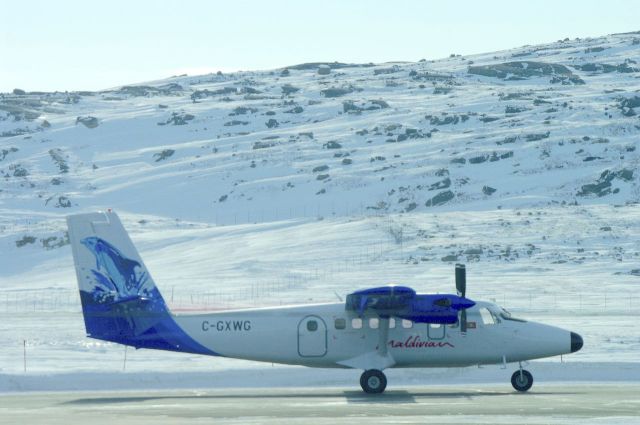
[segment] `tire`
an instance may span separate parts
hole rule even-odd
[[[512,375],[511,380],[512,385],[517,391],[522,392],[526,392],[532,387],[533,383],[533,376],[529,371],[525,370],[520,371],[518,370]]]
[[[360,384],[364,392],[371,394],[379,394],[385,391],[387,383],[386,377],[382,371],[374,369],[372,369],[364,372],[361,376],[360,380]]]

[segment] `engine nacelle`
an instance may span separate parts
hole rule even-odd
[[[433,295],[418,295],[412,288],[401,286],[386,286],[358,291],[347,295],[345,310],[356,311],[361,317],[366,310],[373,310],[381,317],[397,317],[420,323],[452,324],[457,322],[459,311],[474,306],[475,302],[463,297],[451,294]]]
[[[416,292],[412,288],[401,286],[387,286],[360,290],[346,296],[346,310],[357,311],[359,315],[362,315],[366,309],[372,309],[379,312],[389,310],[399,310],[408,307],[416,296]]]
[[[397,316],[418,323],[453,324],[457,322],[459,311],[474,306],[475,302],[459,296],[451,294],[443,294],[441,295],[416,295],[411,304],[406,312],[402,312]]]

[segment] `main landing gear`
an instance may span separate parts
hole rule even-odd
[[[532,387],[533,383],[533,378],[532,374],[528,371],[523,369],[520,363],[519,370],[512,375],[511,380],[512,385],[517,391],[522,392],[526,392]]]
[[[386,377],[382,371],[375,369],[365,370],[361,376],[360,380],[360,384],[364,392],[371,394],[378,394],[384,392],[387,384],[387,380]]]

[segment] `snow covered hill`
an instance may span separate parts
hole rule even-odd
[[[0,99],[2,206],[5,210],[63,214],[100,205],[138,213],[230,224],[236,221],[260,221],[316,215],[344,215],[369,211],[392,212],[481,209],[569,203],[624,203],[638,199],[637,150],[640,104],[640,34],[625,34],[585,40],[575,40],[469,57],[453,56],[445,60],[375,65],[329,64],[330,73],[320,76],[317,64],[305,64],[272,71],[181,77],[101,92],[4,94]]]
[[[56,294],[75,293],[75,282],[63,217],[69,213],[109,208],[119,211],[159,284],[177,306],[186,307],[332,300],[359,287],[397,282],[411,285],[422,291],[451,291],[453,262],[469,262],[471,293],[538,314],[554,314],[557,325],[577,324],[568,311],[607,315],[612,307],[616,315],[591,326],[586,334],[603,343],[595,350],[578,353],[584,360],[603,359],[621,348],[627,361],[640,344],[628,317],[638,314],[640,158],[640,32],[587,39],[576,39],[473,56],[409,63],[361,64],[303,64],[270,71],[176,77],[97,92],[33,93],[20,90],[0,95],[0,313],[33,311],[56,310],[61,304],[48,304]],[[50,341],[41,329],[24,328],[28,337],[54,349],[84,350],[82,323],[74,317],[63,322],[76,327]],[[1,345],[11,345],[22,336],[13,332]]]

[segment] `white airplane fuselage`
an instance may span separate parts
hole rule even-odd
[[[375,315],[366,315],[361,319],[353,311],[345,311],[344,303],[323,304],[240,310],[192,315],[177,315],[173,317],[184,331],[199,343],[222,356],[249,360],[327,368],[336,367],[353,367],[367,369],[381,366],[373,363],[378,356],[366,356],[367,353],[380,353],[379,328],[372,327],[380,323]],[[508,320],[499,317],[501,309],[493,303],[477,302],[475,307],[468,309],[468,322],[473,325],[464,334],[458,325],[440,325],[417,323],[394,319],[388,333],[387,352],[393,363],[386,367],[447,367],[514,362],[571,353],[571,333],[563,329],[538,323]],[[488,320],[485,324],[480,313],[484,309]]]

